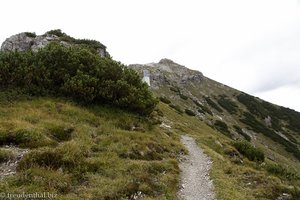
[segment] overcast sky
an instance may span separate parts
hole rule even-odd
[[[168,58],[187,67],[201,71],[205,76],[274,103],[300,111],[300,0],[294,0],[157,0],[53,0],[49,1],[37,0],[0,0],[0,7],[0,31],[0,41],[4,41],[8,37],[14,34],[26,31],[42,34],[48,30],[59,29],[76,38],[85,38],[98,40],[107,46],[109,51],[113,58],[126,64],[158,62],[162,58]]]

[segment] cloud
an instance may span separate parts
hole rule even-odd
[[[209,1],[203,0],[166,0],[162,1],[156,0],[149,1],[131,0],[126,1],[120,0],[91,0],[87,1],[77,0],[71,2],[55,0],[45,6],[37,0],[20,1],[16,0],[0,1],[1,10],[0,14],[1,22],[0,40],[2,41],[10,35],[25,31],[34,31],[40,34],[52,29],[60,28],[65,32],[77,38],[86,38],[98,40],[107,46],[110,53],[114,59],[119,60],[127,64],[156,62],[165,57],[186,66],[203,72],[206,76],[233,87],[254,94],[260,94],[270,91],[282,92],[286,95],[298,96],[300,55],[300,5],[299,0],[263,0],[242,1],[238,0],[213,0]],[[286,93],[280,88],[289,88],[296,91]]]

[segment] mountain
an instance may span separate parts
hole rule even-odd
[[[223,124],[224,128],[220,131],[232,139],[245,139],[262,144],[271,153],[267,156],[274,160],[272,149],[266,146],[274,146],[268,143],[277,143],[286,150],[285,154],[290,152],[292,161],[299,162],[300,158],[299,144],[300,120],[300,113],[293,110],[272,104],[217,82],[206,77],[200,72],[191,70],[168,59],[163,59],[156,63],[152,63],[144,65],[129,65],[129,67],[140,72],[147,70],[150,74],[150,87],[156,96],[160,97],[162,102],[167,102],[171,107],[175,107],[183,112],[193,115],[210,126],[218,129],[219,128],[216,124]]]
[[[213,161],[210,176],[214,183],[217,199],[300,199],[300,113],[293,110],[272,104],[205,77],[201,72],[189,69],[168,59],[162,59],[157,63],[124,65],[113,60],[106,51],[106,47],[97,41],[75,39],[57,29],[38,36],[33,33],[21,33],[7,39],[1,46],[0,59],[0,175],[0,191],[4,194],[33,193],[45,190],[60,199],[176,199],[180,185],[179,178],[180,172],[179,167],[180,155],[188,153],[184,146],[180,143],[180,136],[186,134],[194,138],[198,144]],[[144,75],[149,76],[150,86],[141,82]]]

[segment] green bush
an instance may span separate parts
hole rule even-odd
[[[41,49],[35,53],[30,51],[24,52],[0,52],[0,84],[3,89],[10,88],[21,88],[31,95],[54,95],[70,97],[77,101],[87,104],[93,103],[108,104],[129,110],[144,115],[150,114],[156,106],[157,101],[149,90],[147,84],[143,83],[138,74],[134,70],[126,68],[124,65],[109,58],[103,58],[88,49],[78,46],[67,48],[55,43],[51,43],[46,47]]]
[[[36,37],[36,33],[32,32],[25,32],[25,35],[28,37],[35,38]]]
[[[208,97],[205,97],[205,99],[208,104],[219,112],[223,112],[223,110],[212,100]]]
[[[237,132],[238,133],[243,136],[246,140],[250,142],[251,141],[251,137],[247,134],[243,132],[243,131],[239,126],[233,125],[233,127]]]
[[[206,113],[212,116],[213,116],[213,114],[209,108],[205,106],[201,105],[199,106],[200,108],[199,107],[198,112],[205,114]]]
[[[298,174],[289,170],[278,164],[267,164],[265,167],[266,170],[271,174],[273,174],[277,176],[282,177],[286,179],[291,180],[299,179],[299,178]]]
[[[161,102],[168,104],[172,103],[171,102],[167,97],[162,96],[159,98]]]
[[[48,34],[55,35],[59,37],[65,36],[67,35],[60,30],[62,29],[56,29],[48,31],[45,33]]]
[[[60,40],[74,44],[76,44],[88,47],[96,50],[100,48],[102,49],[106,49],[106,46],[101,43],[100,42],[95,40],[81,39],[76,39],[70,36],[63,32],[59,29],[54,29],[56,30],[51,30],[47,32],[46,33],[46,34],[50,34],[58,36],[60,39]]]
[[[236,114],[238,110],[238,108],[237,104],[232,101],[225,96],[226,95],[221,95],[219,99],[218,100],[218,104],[225,109],[231,114]]]
[[[1,149],[0,150],[0,163],[5,162],[12,158],[14,155],[12,151],[11,150]]]
[[[169,104],[170,107],[174,109],[179,113],[182,114],[183,112],[179,105]]]
[[[74,130],[74,128],[72,127],[68,127],[63,125],[59,125],[51,124],[53,125],[48,125],[47,128],[49,132],[49,135],[55,139],[56,140],[60,142],[61,141],[66,141],[71,139],[72,138],[72,134]]]
[[[216,120],[214,124],[214,127],[219,131],[225,135],[231,138],[232,136],[230,132],[226,123],[219,120]]]
[[[297,146],[293,143],[289,141],[282,137],[278,134],[256,119],[251,113],[246,112],[242,114],[244,116],[240,121],[249,126],[252,130],[256,132],[261,133],[268,137],[274,141],[284,146],[286,150],[287,151],[291,153],[299,160],[300,160],[300,152]]]
[[[262,118],[263,119],[268,116],[268,114],[267,112],[259,101],[254,97],[244,93],[241,93],[241,94],[237,96],[238,101],[246,106],[247,108],[250,112],[251,113],[257,116]]]
[[[181,99],[186,100],[188,99],[188,97],[181,93],[179,95]]]
[[[244,140],[245,141],[239,141],[233,142],[233,146],[243,155],[249,159],[251,161],[263,162],[265,158],[264,152],[262,150],[255,147],[250,143]]]
[[[174,92],[179,93],[180,91],[178,87],[173,86],[169,88],[171,89],[170,90]]]
[[[24,157],[21,161],[18,167],[18,170],[22,170],[29,169],[36,166],[49,168],[54,169],[58,169],[61,167],[68,170],[73,171],[78,169],[76,168],[81,168],[84,160],[88,154],[87,148],[73,141],[68,141],[55,148],[41,148],[31,151],[27,154]]]
[[[196,116],[196,115],[192,110],[186,109],[185,108],[185,113],[190,116]]]
[[[17,145],[21,147],[32,148],[34,148],[42,146],[52,145],[55,143],[54,142],[38,131],[33,129],[16,129],[18,130],[6,131],[1,131],[0,134],[0,145],[8,145],[12,144]]]

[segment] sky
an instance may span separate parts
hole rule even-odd
[[[0,7],[0,42],[14,34],[27,31],[42,34],[49,30],[58,29],[76,38],[95,39],[106,45],[107,49],[114,59],[127,64],[158,62],[161,58],[168,58],[189,68],[200,71],[206,76],[227,85],[274,103],[300,111],[300,0],[161,0],[54,0],[50,1],[40,0],[0,0]]]

